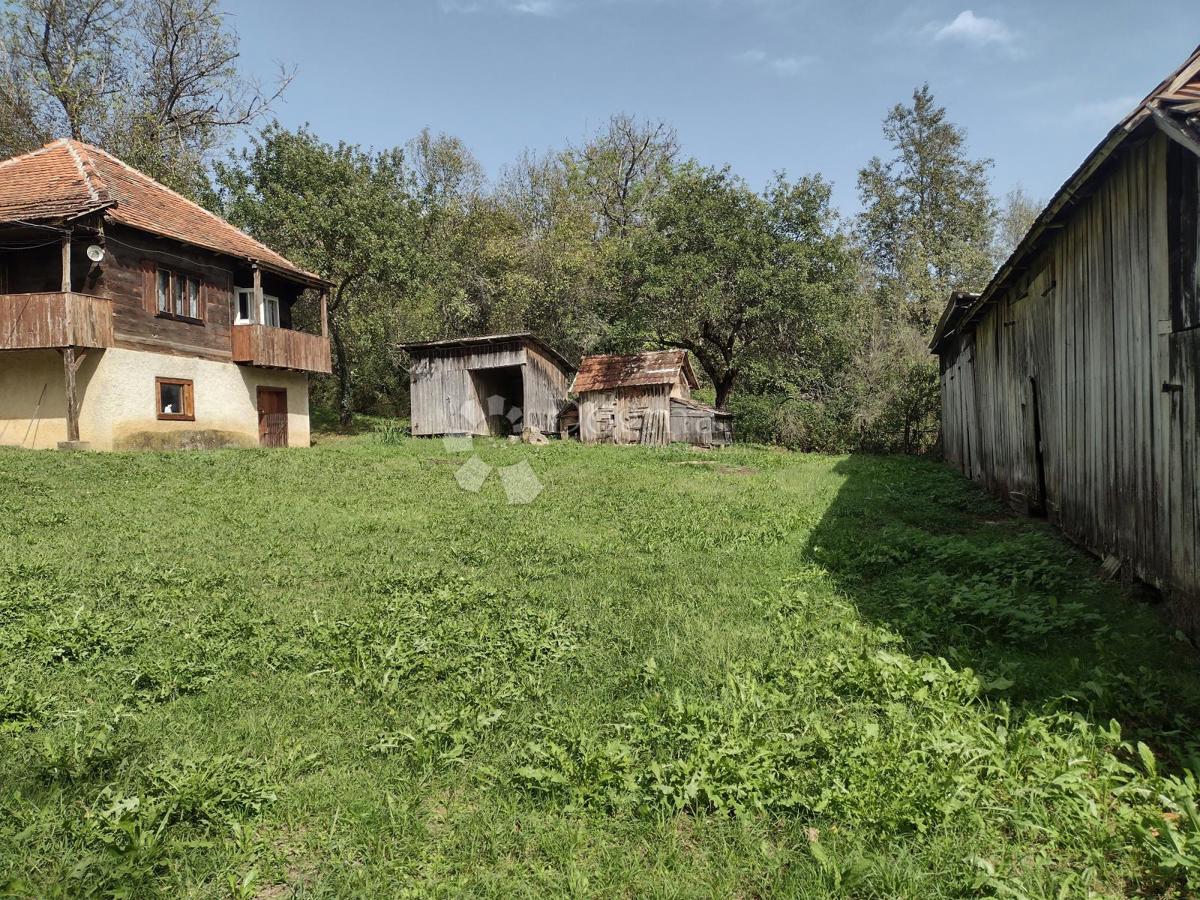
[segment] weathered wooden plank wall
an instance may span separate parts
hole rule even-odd
[[[684,443],[696,446],[727,446],[733,443],[732,417],[715,414],[713,410],[692,405],[674,398],[670,404],[670,441]]]
[[[619,387],[609,391],[590,391],[581,395],[579,401],[580,423],[580,439],[584,442],[608,442],[620,444],[638,443],[664,445],[670,441],[670,401],[672,386],[664,384]]]
[[[534,348],[515,341],[486,347],[464,348],[439,348],[423,351],[415,357],[410,372],[412,434],[420,436],[451,434],[487,435],[489,431],[484,404],[486,397],[480,397],[471,373],[512,366],[520,367],[523,382],[522,423],[549,433],[557,430],[557,416],[567,396],[568,374]]]
[[[1175,240],[1168,199],[1168,157],[1178,153],[1162,135],[1134,144],[1100,176],[1091,195],[1080,200],[1040,258],[998,298],[972,331],[948,339],[941,348],[944,447],[946,460],[1020,509],[1033,511],[1043,505],[1050,519],[1097,554],[1117,556],[1141,579],[1171,590],[1175,620],[1195,630],[1200,623],[1200,442],[1197,432],[1200,383],[1200,314],[1172,308],[1170,242]],[[1036,429],[1040,423],[1042,472],[1039,477]]]
[[[74,293],[49,292],[45,293],[0,295],[0,349],[49,349],[73,346],[85,348],[105,348],[113,345],[113,321],[111,303],[106,299]]]

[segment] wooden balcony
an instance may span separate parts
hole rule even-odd
[[[261,325],[235,325],[232,329],[232,352],[234,362],[256,366],[326,374],[332,372],[330,341],[325,337],[292,330]]]
[[[113,345],[112,304],[106,299],[73,292],[46,292],[19,294],[0,294],[0,350],[78,348],[105,348]]]

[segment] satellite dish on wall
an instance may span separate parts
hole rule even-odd
[[[86,252],[88,258],[93,262],[98,263],[103,260],[105,253],[104,249],[98,245],[92,244],[87,247]]]

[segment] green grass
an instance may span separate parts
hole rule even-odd
[[[455,457],[441,445],[392,435],[337,438],[310,451],[119,455],[0,452],[0,890],[20,896],[355,896],[430,895],[743,896],[1184,895],[1200,886],[1200,822],[1194,805],[1200,674],[1194,650],[1165,626],[1145,598],[1098,579],[1098,566],[1040,523],[1010,516],[948,469],[916,460],[807,456],[744,447],[715,454],[554,444],[544,448],[476,441],[482,459],[499,467],[527,460],[545,487],[532,505],[509,505],[495,473],[477,494],[458,489]]]

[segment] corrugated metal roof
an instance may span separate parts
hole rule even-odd
[[[673,383],[678,380],[681,369],[691,387],[696,387],[698,383],[690,365],[686,350],[650,351],[629,355],[603,355],[587,356],[583,358],[571,390],[576,394],[599,390],[611,390],[619,387],[642,386]]]
[[[0,222],[70,219],[102,210],[107,218],[130,227],[192,245],[260,263],[282,273],[299,276],[308,281],[323,282],[322,278],[301,268],[232,225],[99,148],[79,141],[61,139],[32,152],[0,162]]]

